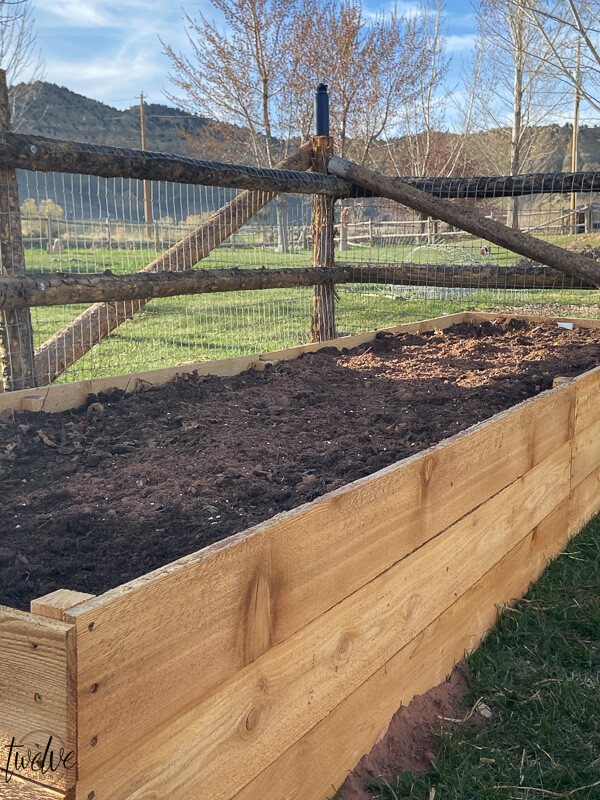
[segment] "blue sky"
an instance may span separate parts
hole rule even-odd
[[[149,102],[166,102],[164,92],[168,87],[169,60],[162,53],[159,35],[177,50],[185,50],[187,44],[182,7],[167,0],[32,0],[35,11],[38,44],[46,64],[46,80],[121,109],[129,107],[138,101],[141,90]],[[450,0],[447,5],[448,51],[458,62],[473,44],[475,21],[469,0]],[[209,0],[181,3],[192,17],[199,9],[211,16]],[[365,8],[372,13],[387,6],[365,1]],[[399,8],[411,9],[410,3],[398,3]]]

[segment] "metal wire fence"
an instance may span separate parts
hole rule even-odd
[[[597,318],[600,310],[600,293],[584,287],[583,282],[542,268],[538,264],[499,246],[456,229],[437,219],[422,218],[410,209],[385,199],[360,199],[346,202],[346,211],[340,214],[345,223],[336,252],[336,261],[366,264],[373,277],[372,285],[346,285],[338,287],[339,301],[337,309],[338,328],[355,332],[357,319],[365,326],[373,327],[467,310]],[[579,193],[571,209],[571,193],[557,193],[454,201],[470,207],[474,215],[486,216],[569,250],[584,253],[594,259],[600,258],[600,195],[593,193]],[[415,286],[412,265],[418,266],[422,280]],[[385,282],[392,275],[395,282]]]
[[[357,332],[462,310],[597,317],[600,307],[600,294],[567,277],[549,279],[539,265],[432,218],[424,218],[396,202],[377,198],[363,198],[336,202],[335,263],[360,264],[373,279],[368,283],[339,285],[336,312],[338,334]],[[36,172],[18,171],[23,240],[27,275],[45,272],[135,274],[185,237],[208,223],[217,210],[241,195],[237,190],[154,181],[146,182],[151,214],[146,216],[143,180]],[[57,379],[69,381],[288,347],[309,341],[313,292],[312,286],[166,298],[140,303],[138,311],[107,332]],[[267,203],[230,237],[222,230],[223,241],[198,263],[200,269],[307,267],[312,265],[311,195],[280,195]],[[574,198],[559,184],[553,193],[512,197],[492,196],[457,201],[481,215],[513,225],[570,250],[584,251],[593,258],[600,256],[600,202],[597,193],[580,193]],[[86,307],[67,305],[31,309],[34,343],[36,349],[69,326]],[[519,275],[511,274],[512,267],[522,268]]]
[[[230,189],[149,182],[153,220],[145,220],[143,185],[142,181],[22,171],[19,175],[26,268],[28,275],[44,272],[132,274],[141,270],[171,246],[206,222],[215,212],[241,193]],[[312,301],[312,287],[265,291],[252,291],[155,299],[105,337],[60,377],[61,382],[168,366],[183,362],[226,357],[294,345],[307,341]],[[310,247],[311,197],[290,195],[271,201],[243,227],[214,249],[198,266],[212,269],[311,266],[312,251]],[[86,307],[69,305],[32,309],[35,348],[66,327]]]

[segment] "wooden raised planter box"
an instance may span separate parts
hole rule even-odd
[[[436,446],[97,597],[62,590],[32,604],[33,614],[0,608],[0,798],[76,798],[80,800],[276,800],[324,800],[359,760],[383,734],[395,710],[442,681],[466,652],[476,647],[504,604],[522,595],[548,562],[600,507],[600,369],[595,369]],[[0,397],[1,407],[59,410],[82,403],[86,394],[113,385],[133,388],[138,379],[158,383],[187,370],[233,375],[262,360],[290,358],[325,345],[310,345],[286,351],[43,389],[33,401],[29,391]],[[76,752],[77,766],[40,774],[40,758],[6,783],[5,764],[13,738],[19,752],[46,748],[50,735],[54,757]],[[464,313],[390,329],[419,332],[465,321],[477,323],[494,315]],[[372,332],[335,341],[336,346],[354,346],[375,337]],[[576,326],[600,326],[598,321],[572,320]]]

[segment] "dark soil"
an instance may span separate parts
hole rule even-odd
[[[52,415],[23,412],[0,420],[0,603],[26,609],[31,599],[61,587],[99,593],[412,454],[548,388],[556,375],[575,375],[600,364],[600,330],[565,330],[552,323],[536,324],[498,319],[495,323],[455,325],[443,333],[380,335],[371,344],[341,353],[331,348],[271,367],[230,378],[190,376],[132,396],[116,391],[89,398],[88,407]]]

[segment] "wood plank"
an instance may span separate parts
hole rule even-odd
[[[454,666],[465,654],[474,650],[495,621],[501,605],[508,604],[525,593],[530,583],[540,575],[549,560],[562,550],[567,540],[567,501],[563,503],[451,606],[310,731],[235,796],[236,800],[262,800],[268,796],[288,800],[323,800],[332,796],[333,788],[340,785],[348,773],[385,733],[390,720],[400,705],[407,705],[412,698],[443,682]]]
[[[600,420],[600,368],[595,368],[581,375],[576,378],[577,388],[577,392],[575,418],[575,436],[580,431]]]
[[[272,648],[223,684],[206,700],[139,742],[136,728],[130,724],[128,739],[119,738],[117,749],[104,747],[103,758],[98,758],[101,736],[93,748],[85,739],[98,734],[80,721],[79,778],[83,797],[93,790],[96,800],[134,800],[155,797],[191,800],[230,798],[297,741],[460,597],[522,540],[524,532],[537,526],[568,496],[570,484],[570,446],[568,442],[541,463],[445,531],[306,626],[288,640]],[[184,675],[172,672],[171,681],[183,680]],[[104,712],[99,704],[96,719]]]
[[[249,630],[269,624],[271,646],[285,639],[525,473],[568,440],[575,394],[573,387],[565,387],[529,401],[437,447],[376,473],[293,511],[281,514],[265,523],[177,561],[79,606],[67,618],[78,625],[79,683],[79,717],[81,728],[98,737],[97,753],[118,749],[117,743],[134,735],[144,736],[189,705],[199,701],[258,654],[248,647]],[[269,588],[271,621],[256,620],[255,587],[261,579]],[[191,682],[173,681],[173,674],[194,676]],[[88,691],[94,683],[100,687],[94,695]],[[142,698],[153,696],[151,706]]]
[[[587,329],[595,329],[600,327],[600,319],[592,319],[541,315],[507,314],[500,312],[495,313],[485,312],[465,312],[465,321],[477,324],[483,321],[492,321],[500,318],[507,319],[518,319],[533,322],[571,322],[576,327]]]
[[[573,445],[572,486],[575,487],[580,483],[600,465],[600,418],[592,424],[577,432],[574,438]]]
[[[14,737],[16,743],[27,743],[29,747],[41,747],[43,752],[50,735],[58,745],[74,750],[74,731],[72,727],[75,697],[73,678],[73,663],[74,629],[72,625],[0,606],[0,752],[4,753]],[[73,782],[74,774],[61,769],[45,775],[45,783],[56,788],[65,788]],[[23,777],[34,779],[40,776],[28,769]]]
[[[30,601],[30,612],[54,619],[60,620],[64,620],[64,612],[83,602],[93,598],[96,595],[77,591],[65,589],[60,589]]]
[[[51,789],[14,776],[7,783],[4,774],[0,773],[0,797],[4,800],[70,800],[75,796],[70,792]]]
[[[578,484],[572,487],[569,514],[569,530],[570,534],[577,534],[585,524],[596,514],[600,511],[600,465],[583,480]]]

